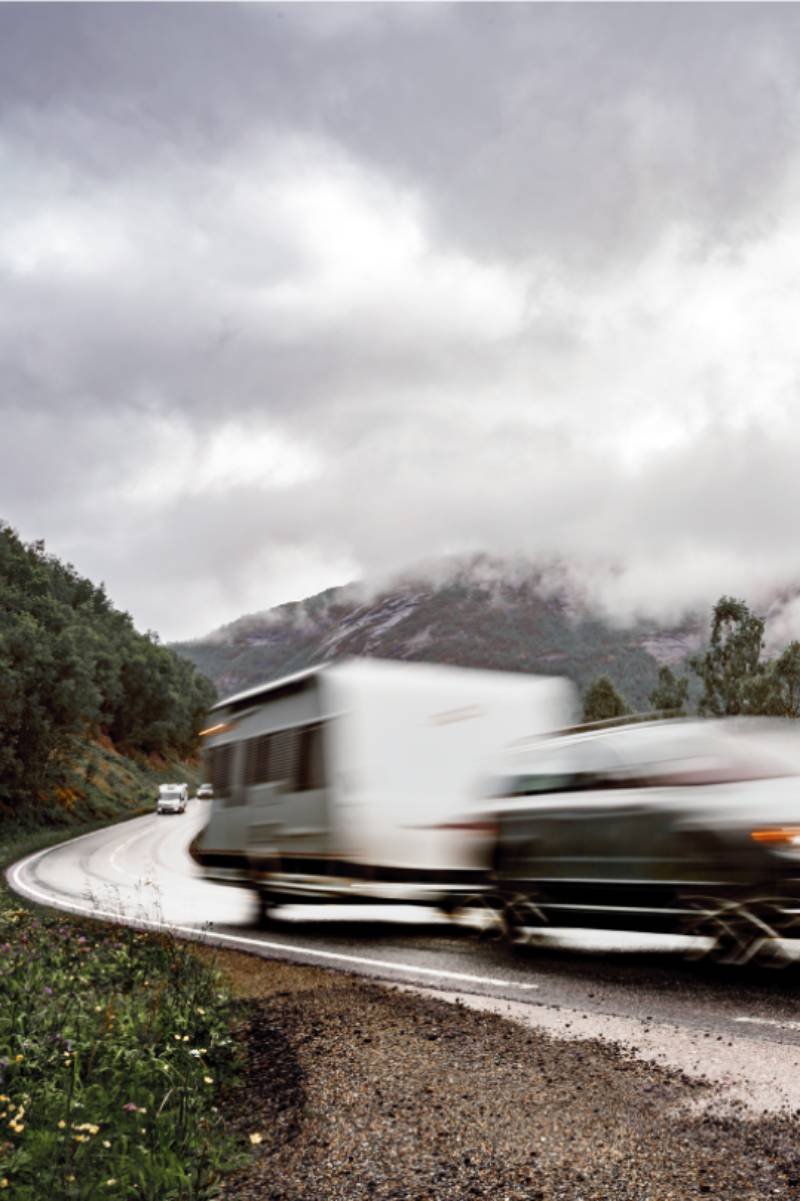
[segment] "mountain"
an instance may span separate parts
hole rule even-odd
[[[363,586],[349,585],[239,619],[200,640],[174,644],[173,649],[190,660],[226,694],[318,664],[347,656],[365,656],[569,676],[582,688],[598,674],[608,673],[634,709],[645,710],[661,663],[680,663],[701,641],[700,623],[690,621],[680,628],[666,630],[647,622],[619,629],[595,614],[564,578],[556,582],[531,569],[524,572],[481,557],[433,572],[405,576],[370,594]]]

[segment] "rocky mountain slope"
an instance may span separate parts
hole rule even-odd
[[[436,577],[408,576],[372,594],[358,586],[331,589],[310,598],[242,618],[203,639],[173,646],[214,681],[222,695],[326,661],[356,655],[486,668],[567,675],[582,687],[599,673],[608,673],[633,707],[645,710],[661,662],[679,663],[701,642],[700,622],[668,630],[644,624],[618,629],[594,614],[566,585],[556,587],[536,572],[503,574],[496,564],[472,560]]]

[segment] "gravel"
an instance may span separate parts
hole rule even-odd
[[[245,1076],[227,1111],[242,1136],[261,1135],[248,1168],[227,1179],[220,1195],[228,1201],[619,1201],[683,1201],[690,1198],[736,1201],[800,1198],[800,1122],[790,1113],[755,1120],[697,1107],[707,1087],[678,1073],[641,1062],[616,1045],[597,1041],[562,1041],[501,1018],[429,997],[417,996],[334,972],[225,953],[217,956],[241,998]]]

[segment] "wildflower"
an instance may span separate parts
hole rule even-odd
[[[262,1134],[258,1132],[253,1132],[255,1133],[250,1133],[249,1138],[250,1143],[255,1146],[261,1144],[263,1140]]]
[[[213,1083],[213,1077],[207,1075],[203,1078],[205,1084],[209,1085]]]
[[[0,1094],[0,1103],[8,1103],[10,1099],[9,1097],[3,1094]]]
[[[201,1007],[197,1006],[196,1012],[200,1015],[205,1015],[205,1009]]]
[[[79,1143],[84,1143],[89,1140],[89,1136],[84,1134],[78,1134],[73,1136],[74,1140]]]
[[[23,1061],[24,1059],[24,1055],[22,1054],[17,1054],[14,1060],[18,1063]]]
[[[138,1112],[138,1107],[135,1103],[129,1102],[123,1105],[123,1110],[130,1112]]]
[[[66,1126],[66,1122],[62,1119],[57,1123],[58,1129],[64,1129]]]
[[[3,1177],[0,1181],[0,1189],[5,1189],[9,1187],[9,1182],[7,1178]]]
[[[114,1178],[110,1178],[105,1181],[106,1186],[109,1187],[114,1186],[117,1182],[118,1181]]]
[[[102,1012],[103,1007],[100,1005],[96,1005],[94,1008],[94,1012],[98,1013]]]
[[[109,1140],[105,1139],[106,1140],[102,1140],[102,1146],[107,1149],[111,1148],[111,1143]]]

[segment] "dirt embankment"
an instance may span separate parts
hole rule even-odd
[[[223,953],[220,962],[242,998],[247,1074],[229,1108],[238,1127],[261,1138],[252,1166],[226,1182],[222,1195],[228,1201],[622,1201],[686,1201],[691,1198],[736,1201],[800,1198],[800,1123],[791,1115],[746,1121],[697,1111],[703,1085],[637,1061],[613,1046],[597,1042],[562,1042],[497,1017],[329,972]]]

